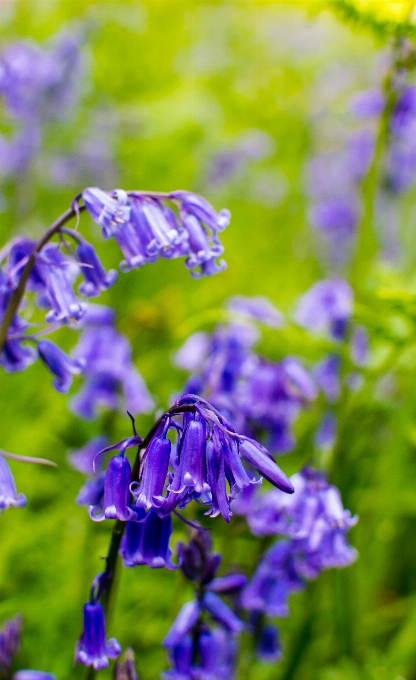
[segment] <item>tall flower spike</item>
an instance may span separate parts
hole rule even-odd
[[[106,643],[105,618],[104,611],[99,603],[92,601],[84,605],[83,622],[83,631],[81,637],[76,646],[75,653],[75,661],[79,661],[86,666],[92,666],[96,670],[102,669],[108,667],[109,663],[108,658],[117,658],[121,652],[121,648],[116,639],[111,637]]]
[[[16,486],[9,466],[5,458],[0,455],[0,511],[11,506],[24,507],[27,502],[26,497],[22,494],[17,494]]]

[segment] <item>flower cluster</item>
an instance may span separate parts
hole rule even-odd
[[[223,248],[218,239],[218,233],[228,225],[230,216],[229,211],[223,210],[217,213],[207,201],[199,195],[184,191],[176,191],[165,194],[138,192],[128,192],[117,190],[107,193],[97,188],[87,188],[82,194],[85,206],[93,219],[101,227],[103,238],[113,237],[118,244],[125,259],[120,264],[121,271],[128,271],[156,261],[160,257],[170,259],[186,256],[185,263],[194,276],[209,275],[222,271],[226,264],[221,260],[218,264],[215,259],[223,253]]]
[[[283,453],[290,451],[294,445],[292,427],[300,411],[317,396],[317,389],[309,373],[297,358],[289,356],[278,362],[273,362],[254,353],[254,345],[260,336],[252,321],[260,321],[274,328],[278,328],[284,319],[267,299],[237,297],[229,299],[228,308],[234,318],[228,325],[218,325],[212,336],[199,332],[190,337],[176,355],[175,362],[178,366],[194,372],[185,385],[185,389],[205,397],[242,432],[251,437],[264,433],[266,446],[274,452]]]
[[[120,388],[125,396],[128,407],[137,412],[151,410],[153,403],[141,378],[131,364],[131,351],[126,339],[119,335],[113,327],[113,312],[107,308],[93,307],[77,296],[74,289],[75,280],[81,276],[83,280],[78,288],[78,293],[87,298],[97,297],[115,283],[118,272],[105,270],[93,246],[76,231],[59,227],[60,244],[43,243],[43,247],[30,239],[16,239],[4,249],[3,256],[6,260],[0,270],[0,322],[4,319],[21,280],[25,276],[25,290],[34,300],[30,306],[28,295],[24,297],[9,325],[6,341],[0,352],[0,365],[9,372],[24,370],[39,357],[54,375],[54,387],[61,392],[68,392],[74,374],[85,372],[86,386],[73,402],[74,411],[87,418],[95,418],[97,403],[115,409]],[[226,265],[215,260],[223,251],[216,234],[229,223],[228,211],[216,212],[205,199],[190,192],[179,191],[157,197],[153,194],[117,191],[107,194],[99,189],[90,188],[83,191],[84,206],[102,228],[104,237],[114,236],[126,258],[121,269],[128,270],[156,260],[158,255],[168,258],[186,255],[186,265],[193,271],[200,269],[199,275],[217,273]],[[36,320],[30,324],[24,314],[39,309],[46,310],[47,333],[62,325],[84,326],[84,333],[72,359],[47,338],[39,339],[39,331],[35,332]],[[167,205],[166,200],[177,207],[179,216]],[[80,210],[76,200],[73,205],[73,216]],[[76,242],[75,252],[68,242],[68,238]],[[32,349],[27,343],[36,344],[37,352]]]
[[[242,592],[241,605],[256,616],[285,617],[289,615],[288,598],[291,593],[303,590],[306,581],[317,577],[324,569],[349,566],[357,558],[357,553],[346,541],[346,532],[357,523],[357,518],[343,508],[339,491],[328,483],[324,475],[308,467],[290,478],[295,490],[290,497],[277,490],[271,490],[263,494],[251,493],[233,503],[233,510],[245,515],[252,534],[259,536],[276,535],[286,536],[284,540],[278,540],[264,555],[251,581]]]
[[[237,595],[247,582],[242,574],[231,574],[221,577],[215,577],[221,562],[221,555],[211,552],[212,546],[208,532],[197,530],[188,545],[180,544],[179,549],[181,560],[181,568],[185,578],[192,582],[196,589],[196,599],[183,606],[165,638],[163,644],[168,650],[173,668],[161,675],[164,680],[202,680],[209,677],[226,680],[234,678],[236,650],[236,638],[245,625],[223,601],[218,594],[227,595]],[[210,620],[215,621],[216,627],[211,628]]]
[[[257,442],[243,435],[239,435],[214,407],[196,395],[186,394],[179,398],[171,409],[164,414],[145,441],[136,435],[102,451],[119,449],[120,453],[110,460],[105,476],[103,503],[99,508],[91,506],[90,513],[94,520],[114,519],[144,522],[137,509],[154,509],[154,513],[147,517],[142,528],[132,526],[131,531],[140,543],[147,522],[156,522],[156,515],[162,520],[178,509],[183,509],[192,499],[209,506],[206,514],[214,517],[220,514],[228,522],[230,518],[230,503],[235,496],[246,487],[259,481],[254,474],[255,469],[269,481],[286,493],[292,493],[293,487],[285,474],[277,465],[267,450]],[[124,452],[129,448],[140,446],[143,450],[138,479],[132,479],[131,466]],[[158,529],[164,537],[169,534],[169,525],[160,524]],[[168,437],[170,431],[177,439],[173,444]],[[249,472],[245,469],[242,460],[249,464]],[[130,489],[135,503],[130,502]]]
[[[3,101],[8,115],[17,128],[12,137],[0,136],[0,149],[2,160],[2,175],[6,176],[24,174],[40,148],[42,137],[42,124],[52,119],[66,118],[79,99],[81,76],[84,69],[81,47],[84,40],[84,32],[71,26],[71,30],[58,33],[45,49],[31,41],[18,41],[5,48],[0,56],[0,96]]]

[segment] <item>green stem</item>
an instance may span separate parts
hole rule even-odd
[[[85,209],[85,206],[79,206],[75,209],[73,206],[64,213],[53,223],[36,244],[24,268],[18,285],[12,294],[8,305],[0,326],[0,351],[2,350],[7,339],[7,334],[24,295],[27,282],[36,262],[36,256],[55,234],[68,222]]]
[[[352,281],[357,289],[363,288],[367,281],[373,259],[377,252],[377,241],[373,224],[375,203],[381,174],[390,132],[390,119],[397,101],[397,91],[393,88],[396,75],[396,68],[394,64],[387,74],[384,83],[385,106],[380,119],[374,154],[370,168],[362,186],[363,206],[363,216],[358,232],[355,255],[352,270]]]
[[[119,550],[126,523],[125,521],[117,520],[114,525],[110,540],[108,552],[106,560],[106,572],[108,575],[107,585],[105,590],[101,597],[101,603],[107,619],[111,610],[114,594],[115,584],[117,580],[118,570],[120,562]],[[166,414],[163,414],[156,422],[138,448],[132,471],[132,480],[138,480],[141,461],[141,453],[146,449]],[[193,405],[183,405],[185,406],[173,407],[167,412],[171,415],[176,415],[181,414],[187,411],[195,411]],[[86,668],[84,680],[94,680],[96,676],[96,672],[91,666]],[[133,499],[131,495],[130,501]]]

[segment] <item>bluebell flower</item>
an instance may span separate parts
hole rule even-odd
[[[333,412],[327,411],[323,416],[314,435],[314,442],[317,448],[324,450],[332,448],[335,442],[336,438],[337,420]]]
[[[352,313],[353,293],[348,283],[341,279],[320,280],[310,288],[299,300],[295,314],[295,320],[309,330],[326,333],[336,340],[344,339],[347,325]]]
[[[68,461],[72,468],[73,468],[85,475],[91,475],[98,472],[102,469],[102,462],[97,457],[98,453],[108,446],[108,438],[103,435],[98,435],[89,440],[86,445],[79,449],[71,451],[68,455]]]
[[[83,629],[81,637],[76,646],[75,653],[75,661],[79,661],[86,666],[93,666],[95,670],[106,668],[109,664],[109,658],[117,658],[121,652],[121,648],[116,639],[112,638],[106,641],[105,618],[104,612],[100,604],[94,600],[84,605],[83,618]]]
[[[26,505],[27,501],[25,495],[17,493],[16,486],[9,466],[4,456],[0,455],[0,511],[9,507],[12,506],[22,507]]]
[[[169,655],[173,668],[162,673],[163,680],[232,680],[235,676],[236,645],[234,639],[223,630],[217,628],[211,629],[202,625],[195,639],[188,636],[184,637],[179,644],[169,650]]]
[[[104,494],[102,507],[90,505],[90,517],[95,521],[101,521],[105,519],[118,519],[124,521],[134,518],[137,514],[129,507],[130,495],[131,469],[129,461],[122,451],[120,455],[115,456],[110,459],[106,472],[104,482]]]
[[[264,555],[253,577],[241,594],[241,606],[249,611],[260,612],[272,617],[287,617],[289,613],[288,598],[291,593],[301,591],[304,587],[304,582],[297,573],[292,548],[292,543],[288,541],[279,541]]]
[[[76,253],[80,266],[81,273],[85,281],[79,287],[80,293],[88,297],[95,297],[100,295],[101,291],[106,290],[114,284],[117,279],[118,275],[114,269],[106,273],[92,245],[84,241],[77,246]]]
[[[106,318],[105,309],[99,313],[94,311],[95,317],[91,317],[91,324],[86,324],[84,328],[79,341],[72,353],[75,360],[83,362],[85,367],[83,371],[84,383],[81,389],[71,402],[70,407],[75,413],[88,420],[96,418],[98,414],[98,407],[103,406],[112,410],[122,407],[134,414],[150,411],[153,407],[153,401],[141,376],[133,364],[131,347],[127,338],[117,332],[113,325],[105,323]]]
[[[257,329],[250,323],[232,323],[218,326],[212,336],[205,333],[196,333],[189,338],[175,356],[175,363],[180,367],[194,372],[185,385],[187,391],[206,397],[232,425],[238,431],[250,437],[260,435],[269,449],[277,453],[285,453],[294,447],[293,425],[301,410],[317,396],[317,387],[308,371],[296,357],[287,357],[279,362],[270,362],[254,353],[254,344],[259,336]],[[276,323],[276,309],[262,299],[241,297],[230,302],[232,314],[239,314],[239,319],[261,318],[269,323]]]
[[[211,509],[207,513],[215,516],[221,513],[224,519],[229,522],[229,507],[232,497],[248,485],[257,482],[256,478],[249,476],[243,466],[242,459],[272,483],[286,492],[291,493],[292,487],[287,477],[277,465],[266,449],[254,440],[237,434],[231,426],[211,405],[194,395],[185,395],[178,399],[174,408],[178,410],[184,405],[187,410],[192,409],[194,413],[184,413],[182,429],[171,463],[172,472],[170,473],[166,496],[160,495],[152,497],[152,505],[162,517],[195,497],[211,494]],[[141,492],[141,485],[132,492],[139,499]],[[146,469],[146,459],[144,461],[143,477]],[[227,494],[226,480],[229,486],[229,494]],[[168,426],[176,427],[173,423]]]
[[[176,617],[174,622],[165,638],[164,637],[163,645],[168,648],[174,648],[183,640],[194,627],[199,620],[202,610],[199,602],[195,601],[185,603]]]
[[[73,376],[81,373],[86,364],[81,360],[73,360],[67,354],[51,341],[47,339],[43,339],[37,342],[37,349],[39,357],[55,377],[52,384],[57,391],[64,393],[68,392],[72,383]]]
[[[341,381],[340,376],[341,362],[341,358],[338,354],[330,353],[323,359],[316,364],[314,368],[313,373],[316,382],[321,389],[329,403],[334,403],[339,399],[341,392]]]
[[[0,630],[0,671],[5,674],[7,674],[14,658],[18,651],[20,646],[20,642],[22,625],[22,616],[18,614],[11,619],[6,620]]]
[[[164,567],[172,570],[178,567],[171,560],[172,551],[168,548],[172,532],[172,520],[170,514],[163,518],[158,517],[153,508],[146,514],[140,507],[136,512],[137,518],[127,522],[120,548],[120,552],[124,566],[129,567],[140,565],[147,565],[151,568],[160,568]]]

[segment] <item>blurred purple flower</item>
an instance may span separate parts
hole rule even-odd
[[[0,671],[7,675],[13,660],[19,649],[20,643],[22,624],[22,616],[18,614],[11,619],[5,620],[2,627],[0,630]]]
[[[352,313],[353,293],[348,283],[341,279],[328,279],[319,281],[312,286],[299,300],[295,314],[295,321],[309,330],[328,333],[336,340],[342,340],[345,336],[346,327]]]
[[[0,453],[0,511],[8,508],[11,506],[22,507],[26,505],[27,501],[25,495],[17,493],[16,486],[9,466],[5,458]]]

